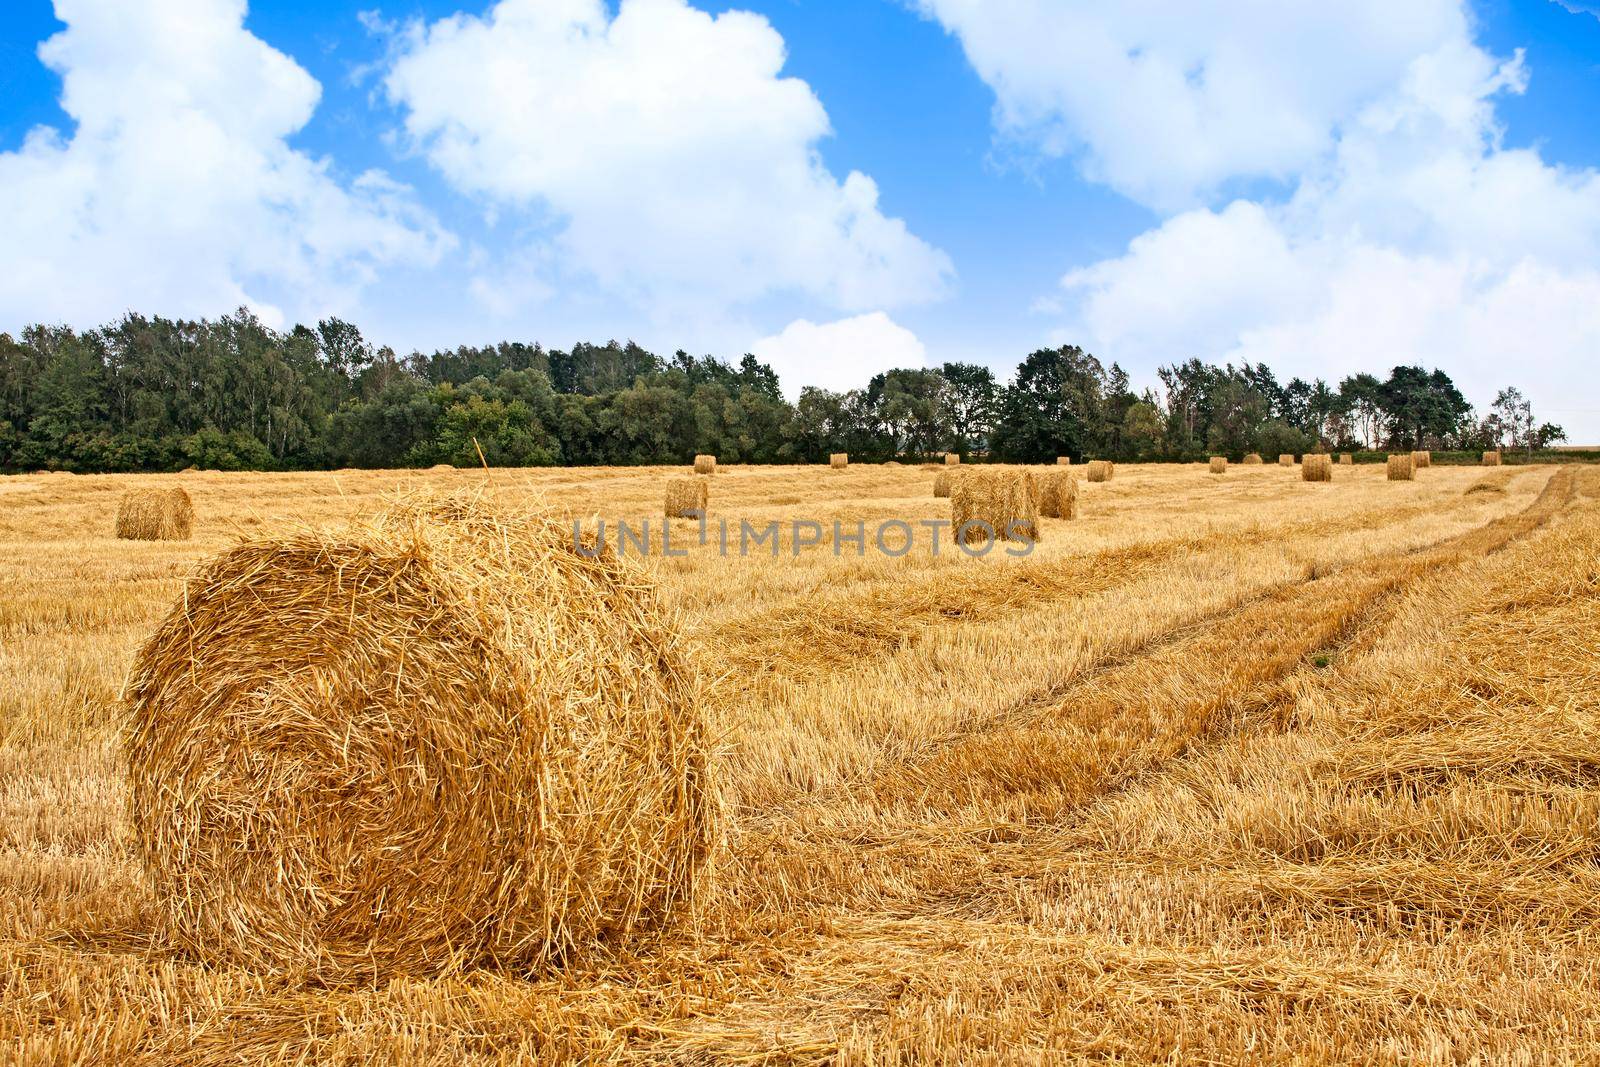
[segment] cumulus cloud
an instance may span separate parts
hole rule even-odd
[[[874,374],[897,368],[915,368],[927,365],[925,347],[913,332],[895,323],[886,313],[876,312],[819,325],[804,319],[793,322],[780,333],[757,342],[752,353],[775,369],[790,401],[797,399],[801,388],[807,385],[842,391],[863,386]]]
[[[246,303],[275,323],[347,305],[383,264],[433,262],[450,240],[404,188],[375,171],[341,184],[327,164],[289,147],[285,140],[306,124],[320,96],[320,86],[297,63],[243,29],[244,0],[56,0],[55,11],[67,28],[42,44],[39,58],[63,78],[61,105],[77,124],[70,136],[43,126],[30,132],[20,150],[0,154],[0,241],[8,261],[0,282],[0,328],[44,320],[99,322],[131,308],[181,315],[216,314]]]
[[[1267,4],[1217,0],[1175,4],[1162,0],[1004,0],[915,0],[922,13],[937,20],[959,39],[972,66],[996,94],[995,120],[1000,134],[1050,155],[1077,155],[1085,175],[1160,210],[1193,206],[1230,178],[1291,179],[1330,148],[1342,121],[1398,83],[1414,58],[1466,35],[1468,22],[1459,0],[1409,0],[1401,14],[1390,0],[1284,0]]]
[[[454,187],[479,197],[490,210],[514,209],[545,224],[557,268],[564,276],[596,279],[605,290],[664,315],[709,314],[776,294],[799,294],[847,311],[897,306],[940,296],[952,270],[948,259],[880,210],[877,184],[857,171],[838,181],[825,167],[815,146],[830,130],[825,110],[806,82],[780,74],[786,57],[782,39],[762,17],[735,11],[712,17],[679,0],[623,0],[613,17],[602,0],[502,0],[481,17],[461,14],[408,30],[384,81],[389,98],[402,109],[405,136]]]
[[[1075,310],[1063,332],[1126,364],[1145,366],[1188,356],[1266,362],[1289,373],[1335,379],[1350,372],[1415,362],[1446,367],[1481,404],[1501,385],[1517,382],[1570,430],[1597,437],[1600,416],[1568,398],[1600,396],[1600,200],[1600,173],[1546,164],[1535,151],[1504,149],[1492,106],[1497,94],[1523,91],[1527,76],[1520,57],[1501,64],[1464,39],[1416,58],[1395,90],[1364,108],[1347,126],[1335,149],[1305,173],[1292,196],[1278,205],[1238,201],[1221,209],[1184,212],[1134,240],[1125,254],[1066,274],[1063,297]]]

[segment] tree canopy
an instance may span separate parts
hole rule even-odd
[[[1028,353],[1005,383],[986,366],[957,362],[887,371],[844,393],[809,387],[788,403],[772,368],[748,353],[734,363],[680,351],[665,359],[631,342],[581,343],[564,352],[518,342],[406,355],[368,343],[356,325],[337,319],[277,332],[243,309],[215,320],[185,321],[133,314],[85,333],[63,326],[30,326],[17,338],[0,333],[0,470],[156,471],[193,466],[228,470],[424,466],[439,463],[511,465],[679,464],[707,452],[729,463],[819,462],[835,451],[870,460],[925,457],[948,451],[1035,463],[1063,455],[1131,460],[1191,460],[1210,453],[1303,452],[1316,447],[1542,447],[1563,437],[1560,427],[1538,422],[1522,393],[1508,387],[1480,419],[1444,371],[1406,365],[1341,381],[1279,381],[1267,365],[1219,366],[1192,359],[1158,368],[1159,387],[1135,394],[1124,371],[1071,344]]]

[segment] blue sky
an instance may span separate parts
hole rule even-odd
[[[1600,19],[1572,0],[1413,0],[1409,3],[1283,4],[1267,23],[1256,4],[1131,1],[1109,13],[1087,0],[762,0],[738,4],[659,0],[511,0],[498,4],[189,0],[14,0],[0,9],[0,243],[25,250],[0,287],[0,330],[43,319],[90,326],[128,309],[183,315],[217,314],[245,301],[279,324],[339,313],[399,350],[514,337],[558,346],[614,336],[734,357],[751,348],[776,363],[788,384],[851,385],[889,364],[969,358],[1006,372],[1033,346],[1075,341],[1150,383],[1157,364],[1187,357],[1264,360],[1286,374],[1330,377],[1412,361],[1445,367],[1481,406],[1505,383],[1525,386],[1543,415],[1600,442],[1600,32]]]

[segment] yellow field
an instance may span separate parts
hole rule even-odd
[[[1600,468],[1433,468],[1391,484],[1380,467],[1336,468],[1332,484],[1302,483],[1298,468],[1236,467],[1215,478],[1202,466],[1119,466],[1113,482],[1083,485],[1081,520],[1042,520],[1044,543],[1026,560],[916,550],[900,559],[815,547],[724,558],[713,545],[652,563],[702,658],[732,822],[720,870],[692,920],[629,950],[540,977],[488,973],[349,990],[302,989],[267,975],[206,969],[160,945],[123,821],[115,699],[133,652],[171,605],[190,566],[241,536],[374,513],[382,493],[410,481],[479,485],[483,472],[0,478],[0,1063],[484,1063],[636,1060],[691,1063],[1368,1062],[1542,1062],[1594,1058],[1600,1032]],[[853,523],[948,518],[949,501],[931,499],[932,468],[723,468],[712,481],[712,517]],[[580,516],[660,521],[663,469],[493,471],[493,493],[542,493],[551,506]],[[185,485],[197,509],[193,543],[130,543],[111,537],[118,496],[132,484]],[[674,545],[690,545],[693,522],[679,522]]]

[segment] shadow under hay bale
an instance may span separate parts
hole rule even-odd
[[[1229,465],[1228,461],[1225,457],[1219,456],[1214,456],[1209,458],[1209,473],[1214,474],[1226,474]]]
[[[1251,453],[1243,456],[1243,465],[1263,465],[1264,461],[1261,455],[1256,453]]]
[[[132,839],[168,939],[201,959],[336,983],[455,972],[480,964],[538,971],[664,923],[690,899],[717,839],[717,802],[708,778],[708,736],[681,642],[645,571],[608,549],[580,550],[568,525],[465,495],[396,501],[376,526],[246,541],[202,569],[136,659],[127,689],[126,757]]]
[[[848,466],[849,460],[847,453],[830,454],[829,464],[832,469],[843,469]]]
[[[1387,460],[1387,481],[1409,481],[1414,480],[1414,465],[1412,455],[1390,455]]]
[[[1302,460],[1302,480],[1308,482],[1331,482],[1333,468],[1332,457],[1327,454],[1306,454]]]
[[[953,534],[957,540],[970,544],[993,540],[1040,540],[1038,523],[1040,499],[1038,480],[1031,471],[994,467],[970,469],[954,482],[951,492]]]
[[[1087,480],[1092,483],[1101,483],[1110,481],[1114,474],[1114,462],[1103,460],[1093,460],[1088,463],[1086,469]]]
[[[1077,478],[1068,472],[1047,473],[1039,479],[1039,500],[1038,513],[1042,517],[1072,520],[1078,518],[1079,488]]]
[[[194,513],[191,497],[182,487],[166,488],[137,488],[128,490],[121,498],[115,524],[115,536],[120,539],[148,541],[178,541],[191,539]]]
[[[1502,465],[1502,456],[1500,451],[1496,450],[1494,451],[1485,451],[1482,456],[1482,465],[1487,466],[1498,466]]]
[[[717,460],[715,456],[703,454],[696,454],[693,464],[694,473],[702,475],[711,475],[716,473],[717,465]]]
[[[707,514],[709,494],[709,480],[703,476],[691,475],[669,479],[666,485],[664,510],[666,518],[702,518]]]

